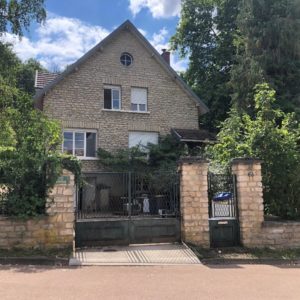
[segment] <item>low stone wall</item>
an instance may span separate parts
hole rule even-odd
[[[46,204],[47,210],[46,209],[47,215],[26,220],[22,220],[10,217],[0,217],[0,248],[4,249],[19,248],[35,248],[44,249],[73,247],[74,233],[74,223],[75,219],[74,200],[75,191],[74,178],[73,174],[65,170],[52,191]]]
[[[284,221],[281,222],[277,221],[263,221],[261,229],[258,239],[259,242],[257,246],[259,247],[263,246],[267,247],[282,248],[300,248],[300,222]]]

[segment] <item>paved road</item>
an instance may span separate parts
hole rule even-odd
[[[209,267],[201,265],[194,265],[190,266],[114,267],[82,267],[78,268],[32,267],[22,267],[0,266],[0,300],[13,299],[31,300],[38,299],[44,300],[51,299],[59,300],[76,299],[155,299],[231,299],[300,299],[300,268],[283,266],[252,265],[222,266]]]

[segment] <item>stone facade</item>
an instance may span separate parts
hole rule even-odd
[[[232,173],[236,175],[236,184],[240,229],[240,237],[242,245],[249,247],[259,244],[259,234],[261,230],[261,226],[264,219],[263,192],[261,170],[261,163],[257,160],[237,159],[232,162]]]
[[[300,222],[294,222],[288,221],[284,222],[274,221],[264,221],[263,189],[262,185],[261,166],[261,162],[257,160],[245,159],[237,159],[233,161],[232,168],[233,173],[237,175],[237,189],[238,207],[240,226],[240,232],[241,244],[246,247],[263,247],[286,248],[293,248],[300,247]]]
[[[209,247],[209,223],[208,219],[209,215],[208,208],[208,186],[207,182],[208,162],[204,160],[195,158],[183,158],[180,163],[180,172],[181,176],[180,181],[180,204],[182,220],[181,221],[181,232],[183,241],[189,243],[207,248]]]
[[[74,175],[68,171],[64,171],[63,176],[70,179],[68,183],[57,183],[54,187],[47,201],[47,215],[29,219],[27,220],[22,220],[10,217],[0,217],[0,248],[4,249],[19,248],[37,248],[41,249],[62,248],[69,248],[73,247],[74,235],[74,223],[75,219],[74,206],[74,198],[75,192],[74,179]]]
[[[161,65],[153,53],[126,27],[122,32],[95,54],[78,67],[74,72],[68,75],[47,93],[43,99],[44,111],[47,115],[60,121],[63,127],[67,129],[93,129],[97,131],[97,146],[109,151],[128,147],[128,135],[130,131],[141,131],[156,132],[162,135],[170,133],[170,128],[198,129],[198,108],[194,100],[176,82],[177,78],[172,78]],[[117,111],[104,109],[104,88],[107,84],[121,87],[121,110]],[[147,88],[147,112],[131,112],[131,87]],[[127,67],[123,66],[120,62],[120,56],[122,52],[129,52],[134,58],[133,64]],[[98,167],[95,161],[83,162],[84,171],[93,171]]]

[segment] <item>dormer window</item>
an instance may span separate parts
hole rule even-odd
[[[122,54],[120,58],[120,62],[125,66],[130,66],[132,64],[133,60],[133,59],[132,55],[126,52],[122,53]]]

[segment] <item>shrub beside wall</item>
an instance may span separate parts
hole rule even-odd
[[[1,216],[0,219],[0,248],[4,249],[19,248],[37,248],[41,249],[62,248],[66,248],[73,247],[75,212],[74,205],[75,193],[74,176],[71,172],[64,170],[62,175],[59,180],[55,185],[50,194],[46,204],[46,215],[42,215],[37,217],[33,217],[29,219],[23,219]]]

